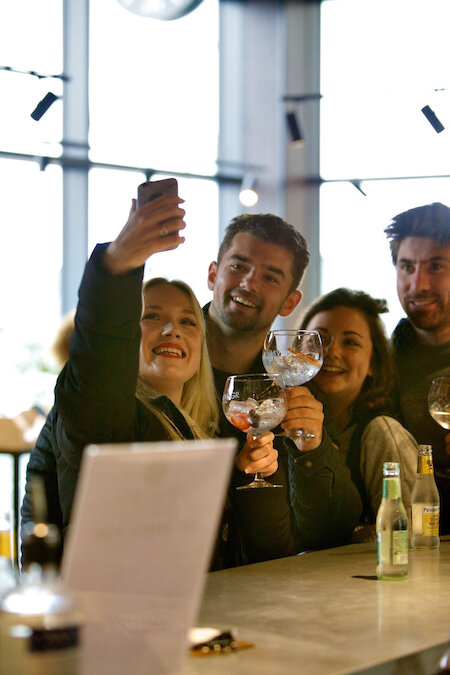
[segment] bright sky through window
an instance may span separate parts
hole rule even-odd
[[[385,322],[390,332],[403,313],[397,298],[394,272],[384,231],[393,216],[412,207],[438,200],[450,206],[450,177],[450,154],[450,87],[448,33],[450,18],[450,3],[446,0],[325,0],[322,4],[321,19],[321,176],[330,182],[321,187],[321,229],[322,291],[326,292],[339,285],[364,290],[375,296],[387,298],[391,311]],[[430,106],[446,128],[438,135],[420,110],[426,105]],[[350,179],[362,179],[360,186],[365,195],[350,183]],[[378,178],[382,180],[370,181],[363,179]],[[410,176],[419,178],[400,180]]]

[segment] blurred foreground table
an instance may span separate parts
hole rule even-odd
[[[409,578],[402,581],[377,581],[376,576],[376,544],[356,544],[208,574],[198,625],[235,629],[239,639],[254,642],[254,647],[232,653],[187,658],[182,675],[275,675],[292,674],[323,675],[364,672],[376,674],[411,673],[415,675],[427,675],[434,672],[434,664],[445,650],[450,626],[450,537],[444,537],[439,551],[410,551]]]

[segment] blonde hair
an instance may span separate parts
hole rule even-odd
[[[51,346],[51,351],[61,369],[69,358],[69,352],[70,344],[74,328],[75,308],[63,316],[63,317],[54,340]]]
[[[170,280],[160,277],[156,277],[145,282],[142,289],[143,303],[146,290],[154,286],[161,285],[169,285],[179,289],[190,299],[194,312],[201,339],[201,349],[200,366],[194,375],[184,384],[181,402],[181,411],[195,438],[208,438],[215,434],[218,424],[218,408],[214,380],[210,362],[206,337],[206,328],[202,309],[192,289],[185,283],[179,280]],[[152,401],[160,394],[139,376],[135,394],[155,415],[165,427],[171,438],[178,439],[183,438],[176,426]]]

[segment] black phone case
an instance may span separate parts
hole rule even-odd
[[[139,185],[137,193],[137,208],[139,208],[151,201],[163,195],[168,194],[178,195],[178,185],[175,178],[169,178],[157,181],[148,181]]]

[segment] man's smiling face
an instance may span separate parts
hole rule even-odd
[[[434,334],[438,343],[449,339],[450,325],[450,245],[441,244],[432,238],[424,237],[407,237],[400,244],[398,251],[396,267],[397,273],[397,288],[399,299],[404,310],[417,330]]]
[[[291,292],[293,256],[287,249],[279,245],[263,241],[257,237],[246,232],[239,232],[234,238],[230,247],[224,254],[219,264],[215,262],[211,263],[208,276],[208,286],[214,293],[210,313],[225,328],[240,332],[256,332],[268,330],[277,314],[287,315],[293,310],[301,296],[299,291]]]

